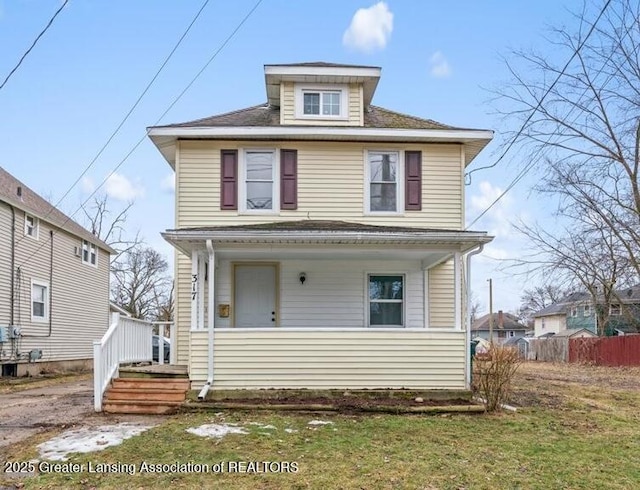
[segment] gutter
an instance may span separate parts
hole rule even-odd
[[[470,330],[471,326],[470,307],[471,285],[470,283],[471,277],[470,267],[471,263],[471,256],[482,253],[485,244],[480,244],[477,248],[467,253],[466,258],[466,294],[465,334],[465,366],[466,384],[469,389],[471,388],[471,361],[470,348],[471,332]]]
[[[207,394],[213,383],[214,369],[214,356],[213,352],[214,342],[214,312],[215,302],[214,295],[215,291],[214,287],[215,281],[214,275],[215,271],[215,255],[211,239],[206,239],[206,245],[209,256],[208,265],[208,279],[209,283],[208,298],[208,354],[207,381],[201,390],[198,395],[198,401],[205,401]]]

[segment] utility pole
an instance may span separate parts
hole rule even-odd
[[[489,287],[489,339],[490,343],[493,343],[493,310],[492,279],[488,279]]]

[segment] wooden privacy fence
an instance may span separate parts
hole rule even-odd
[[[640,365],[640,335],[634,335],[630,336],[609,337],[595,338],[585,338],[571,339],[569,343],[569,362],[584,363],[607,366],[621,366]]]
[[[526,355],[526,360],[533,360],[549,362],[567,362],[569,358],[568,351],[569,353],[568,338],[547,338],[545,339],[530,339]]]

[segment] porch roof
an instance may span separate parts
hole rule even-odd
[[[214,247],[233,245],[257,245],[261,244],[276,245],[354,245],[387,246],[392,245],[396,248],[446,249],[452,252],[465,252],[479,245],[490,242],[493,238],[484,232],[393,226],[384,226],[329,220],[301,220],[239,225],[229,225],[175,229],[164,232],[162,236],[178,249],[188,254],[192,251],[202,249],[206,240],[211,240]]]

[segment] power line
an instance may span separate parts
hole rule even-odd
[[[240,29],[247,21],[262,2],[264,0],[258,0],[232,32],[228,36],[200,70],[153,124],[156,126],[183,96],[224,48],[235,36]],[[128,159],[147,137],[146,132],[143,137],[136,143],[119,163],[114,168],[78,208],[70,215],[66,219],[58,228],[64,227],[74,215],[78,213],[84,206],[108,180]],[[42,240],[44,242],[17,267],[20,267],[29,262],[46,243],[50,239],[56,234],[55,230],[48,239]]]
[[[51,26],[58,15],[64,9],[67,4],[69,0],[65,0],[64,2],[51,18],[43,30],[39,34],[35,39],[31,45],[27,50],[22,56],[16,65],[9,73],[4,80],[0,86],[1,91],[11,77],[17,70],[25,59],[36,45],[40,39]]]
[[[205,0],[201,7],[192,20],[152,78],[146,86],[135,102],[98,152],[85,168],[82,172],[61,197],[53,206],[56,209],[60,204],[93,166],[111,142],[115,137],[149,90],[160,74],[168,63],[199,17],[209,2],[211,0]],[[42,218],[45,219],[52,213],[52,209]],[[24,237],[17,241],[18,244]]]
[[[564,74],[573,60],[594,31],[597,24],[605,12],[612,0],[607,0],[601,11],[585,37],[574,50],[572,55],[554,81],[547,89],[536,106],[531,112],[506,149],[495,163],[489,166],[476,169],[467,174],[468,177],[474,171],[490,168],[496,165],[505,155],[513,145],[524,130],[526,126],[540,107],[543,101]],[[533,167],[537,160],[532,160],[524,167],[501,194],[479,215],[464,229],[467,230],[479,220],[517,184]]]

